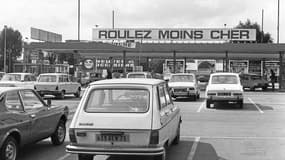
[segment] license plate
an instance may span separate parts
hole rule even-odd
[[[112,135],[98,134],[100,135],[96,135],[96,141],[107,142],[129,142],[129,135]]]

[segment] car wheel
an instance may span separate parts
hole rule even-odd
[[[78,89],[75,94],[74,94],[76,98],[79,98],[80,97],[81,89],[79,87]]]
[[[57,97],[60,99],[64,99],[65,93],[64,91],[61,91],[59,95]]]
[[[200,94],[198,94],[197,97],[197,99],[200,99]]]
[[[54,145],[60,145],[64,142],[66,135],[66,129],[65,122],[61,120],[60,120],[57,127],[55,132],[51,135],[51,140]]]
[[[238,104],[240,109],[243,109],[243,101],[239,101]]]
[[[4,142],[1,148],[0,153],[0,159],[3,160],[16,160],[18,152],[18,147],[19,149],[18,144],[14,137],[9,136]]]
[[[208,100],[206,102],[206,108],[210,108],[211,102],[212,101]]]
[[[262,89],[263,90],[267,90],[267,86],[263,86]]]
[[[86,154],[78,154],[78,160],[93,160],[94,155]]]
[[[177,130],[176,136],[173,142],[174,146],[175,145],[179,144],[180,140],[180,125],[179,123]]]

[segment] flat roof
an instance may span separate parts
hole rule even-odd
[[[265,43],[141,43],[136,43],[135,48],[127,48],[120,46],[116,46],[108,43],[96,42],[63,42],[59,43],[43,42],[33,42],[28,45],[23,46],[28,50],[40,50],[53,51],[57,53],[73,53],[76,51],[83,56],[88,57],[122,57],[124,51],[127,57],[141,56],[144,57],[173,57],[173,53],[176,52],[176,57],[189,57],[199,59],[211,59],[215,58],[217,59],[224,58],[226,53],[228,53],[230,59],[240,59],[238,58],[246,59],[255,58],[258,54],[258,58],[277,59],[279,58],[279,52],[285,52],[285,44]]]

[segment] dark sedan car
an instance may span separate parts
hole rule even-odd
[[[54,145],[59,145],[63,143],[65,139],[66,133],[66,128],[65,124],[67,120],[68,112],[69,111],[67,106],[53,106],[49,103],[45,103],[42,99],[34,90],[30,89],[23,88],[17,87],[0,87],[0,160],[16,160],[19,148],[24,145],[42,140],[51,136],[51,140]]]
[[[248,88],[252,91],[253,91],[257,88],[261,88],[262,90],[266,90],[268,88],[269,84],[269,82],[262,77],[262,76],[254,74],[240,74],[241,83],[244,89],[247,88]]]

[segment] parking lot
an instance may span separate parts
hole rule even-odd
[[[178,99],[174,101],[175,105],[180,106],[182,113],[182,121],[181,140],[180,144],[169,148],[167,152],[167,160],[239,160],[243,159],[250,160],[268,160],[285,159],[285,129],[284,125],[285,121],[285,93],[268,91],[266,92],[257,91],[255,92],[245,92],[244,108],[240,109],[232,104],[216,104],[216,108],[207,109],[205,105],[204,92],[201,93],[202,97],[197,101],[193,101],[186,99]],[[65,153],[64,146],[70,142],[67,137],[65,145],[56,147],[52,146],[49,141],[44,141],[26,148],[20,153],[20,160],[48,160],[52,159],[57,160],[75,160],[77,156]],[[72,116],[79,102],[79,98],[67,97],[63,100],[55,100],[51,103],[58,104],[68,104],[70,108]],[[102,156],[97,156],[93,159],[100,160],[119,160],[152,159],[148,157]]]

